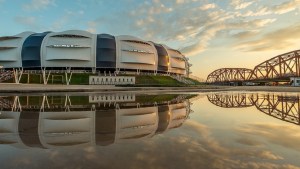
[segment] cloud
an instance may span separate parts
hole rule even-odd
[[[212,9],[216,8],[216,4],[212,3],[210,4],[206,4],[200,7],[201,10],[205,10]]]
[[[215,40],[217,34],[222,31],[241,30],[251,32],[253,36],[260,34],[257,30],[275,22],[277,18],[251,19],[237,19],[232,12],[221,9],[220,7],[213,3],[202,5],[198,8],[194,7],[197,3],[193,1],[177,1],[176,4],[181,3],[180,9],[177,5],[170,5],[173,10],[166,12],[160,12],[163,11],[167,11],[164,8],[168,9],[168,6],[164,5],[162,7],[156,2],[154,5],[146,4],[135,11],[131,11],[131,14],[138,18],[135,23],[136,28],[132,29],[138,29],[140,34],[144,35],[144,38],[148,38],[154,41],[158,41],[171,42],[175,41],[184,44],[179,47],[187,56],[195,56],[208,49],[211,41]],[[156,8],[156,4],[159,10],[153,11],[150,7]],[[253,3],[248,2],[248,5],[244,4],[243,9]],[[261,8],[260,13],[266,12],[266,9]],[[148,16],[146,17],[139,17],[141,16]],[[253,13],[248,15],[254,15]],[[175,22],[168,22],[173,21]]]
[[[298,140],[300,139],[300,135],[298,131],[299,127],[299,126],[282,125],[270,123],[250,123],[248,124],[240,127],[236,130],[238,131],[245,134],[256,136],[260,136],[265,139],[268,143],[269,144],[270,143],[274,144],[300,152],[300,148],[298,144]]]
[[[257,16],[261,16],[275,14],[279,15],[287,13],[295,10],[300,7],[300,0],[290,0],[277,5],[263,6],[259,6],[259,7],[255,9],[249,10],[244,13],[237,12],[236,14],[237,16],[246,17]]]
[[[244,31],[237,33],[233,35],[231,36],[236,39],[241,40],[249,39],[258,35],[260,32],[259,30],[255,30],[251,31]]]
[[[77,26],[74,26],[81,23],[81,20],[79,18],[84,15],[85,12],[82,10],[74,11],[68,10],[64,10],[63,13],[62,17],[60,17],[56,20],[51,23],[51,24],[47,29],[59,31],[60,29],[61,31],[63,30],[65,25],[68,25],[69,27],[69,29],[77,29]],[[84,24],[86,24],[85,21]]]
[[[54,5],[55,4],[54,2],[56,1],[52,0],[32,0],[30,3],[26,4],[23,5],[23,9],[26,11],[41,10],[45,9],[46,8],[50,5]]]
[[[289,164],[288,160],[282,160],[283,158],[263,146],[258,149],[238,146],[235,144],[228,144],[227,140],[222,137],[217,137],[219,133],[213,133],[210,127],[193,120],[187,120],[180,129],[170,130],[147,139],[140,139],[123,141],[107,146],[90,146],[82,148],[77,146],[67,148],[57,147],[53,149],[39,150],[35,148],[29,148],[28,151],[18,151],[18,153],[8,153],[6,162],[2,164],[2,168],[29,168],[39,168],[44,165],[47,168],[96,168],[124,168],[131,168],[135,169],[142,168],[206,168],[206,169],[215,168],[227,169],[228,168],[237,169],[260,168],[271,169],[275,168],[290,169],[299,169],[299,167]]]
[[[20,24],[23,25],[30,27],[34,26],[36,23],[36,18],[32,16],[26,16],[28,17],[22,16],[16,16],[14,19],[15,22]]]
[[[272,32],[266,34],[260,38],[256,40],[249,41],[238,44],[235,45],[235,49],[236,48],[243,51],[252,51],[250,52],[257,51],[264,51],[281,50],[289,48],[292,46],[297,46],[300,35],[300,23],[297,24],[289,27],[276,30]]]
[[[281,4],[266,6],[261,5],[259,2],[252,0],[230,0],[231,7],[227,8],[227,6],[214,1],[186,0],[174,0],[166,1],[158,0],[146,1],[139,3],[132,0],[128,0],[126,9],[120,8],[113,10],[109,13],[101,15],[93,19],[81,22],[82,25],[87,25],[83,29],[94,33],[98,31],[105,32],[116,35],[124,34],[128,34],[139,37],[143,39],[160,43],[173,44],[172,48],[183,50],[183,53],[188,56],[195,56],[210,48],[212,43],[218,41],[222,38],[226,38],[231,42],[243,42],[248,38],[259,37],[266,29],[271,24],[277,21],[277,17],[273,13],[281,13],[290,7],[293,1],[294,5],[298,0],[289,1]],[[78,19],[71,19],[77,17],[77,15],[84,15],[89,13],[82,11],[77,13],[76,17],[72,14],[65,13],[62,17],[51,23],[48,27],[54,30],[60,30],[65,28],[65,25],[68,25],[68,29],[78,27]],[[54,0],[43,0],[33,6],[35,0],[33,0],[24,8],[31,8],[35,10],[47,8],[49,5],[54,4]],[[87,10],[87,6],[94,5],[99,5],[104,6],[108,4],[103,1],[87,1],[78,0],[79,6]]]
[[[291,1],[284,2],[278,5],[273,6],[271,9],[274,13],[279,14],[283,14],[288,12],[293,11],[299,7],[300,5],[300,0],[289,0]]]
[[[254,1],[244,2],[243,2],[240,0],[231,0],[231,3],[230,3],[234,8],[234,9],[238,10],[247,8],[248,7],[254,3]]]
[[[260,146],[264,145],[260,142],[253,139],[248,138],[244,137],[242,138],[240,138],[235,141],[237,142],[244,145],[251,146]]]
[[[97,27],[97,23],[92,21],[89,21],[87,25],[88,25],[88,27],[86,31],[87,31],[91,33],[96,33],[97,32],[96,27]]]
[[[211,27],[200,33],[203,35],[197,37],[201,37],[200,40],[193,44],[189,46],[187,46],[181,49],[187,56],[193,56],[202,52],[206,50],[209,44],[209,41],[213,38],[214,38],[217,33],[222,30],[226,28],[227,27],[223,24],[222,24],[218,26]]]
[[[276,155],[269,151],[264,151],[259,154],[259,155],[264,158],[266,159],[275,160],[282,160],[283,158],[283,157]]]
[[[260,7],[258,8],[256,9],[258,10],[248,10],[247,12],[243,13],[237,12],[236,15],[240,17],[248,17],[259,16],[263,16],[267,15],[272,14],[272,11],[268,9],[270,8],[264,7]]]

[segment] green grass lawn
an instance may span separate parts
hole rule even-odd
[[[189,86],[172,78],[168,76],[162,76],[146,75],[142,75],[140,76],[136,76],[136,84],[134,85],[121,85],[124,86],[138,86],[161,87],[165,86],[174,87],[178,87]],[[71,85],[88,85],[89,83],[89,76],[90,76],[94,74],[84,73],[74,73],[70,82]],[[24,83],[43,84],[43,82],[42,75],[34,74],[30,74],[28,78],[28,74],[24,74],[21,79],[20,83]],[[48,81],[48,84],[66,84],[66,81],[65,74],[51,74]],[[199,82],[188,78],[189,80],[193,81],[197,85],[201,84]],[[14,79],[13,78],[5,82],[9,83],[13,83]]]
[[[88,85],[89,83],[89,76],[93,74],[86,74],[80,73],[82,74],[74,74],[76,73],[72,74],[72,78],[70,82],[71,86],[72,84],[77,85]],[[43,78],[41,74],[30,74],[28,78],[28,74],[24,74],[21,79],[20,82],[21,83],[41,84],[43,84]],[[65,74],[51,74],[48,81],[48,84],[66,84],[66,81]],[[6,81],[4,82],[9,83],[14,83],[14,79],[13,78]],[[67,75],[70,76],[70,75],[71,74]]]
[[[180,86],[186,86],[185,84],[178,81],[168,76],[147,76],[141,75],[143,76],[136,76],[136,86],[154,86],[152,87],[161,86],[175,86],[173,87]]]

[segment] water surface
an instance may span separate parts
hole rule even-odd
[[[1,95],[0,100],[0,156],[1,168],[156,168],[300,168],[300,163],[299,159],[300,153],[299,93],[220,92],[222,93],[198,93],[142,94],[126,93],[110,94],[88,93],[68,93],[21,95]]]

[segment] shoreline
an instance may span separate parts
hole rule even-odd
[[[104,93],[111,92],[169,92],[210,92],[233,91],[253,91],[276,92],[300,92],[300,87],[284,86],[208,86],[186,87],[117,87],[113,85],[104,85],[100,86],[92,85],[53,85],[31,84],[15,84],[5,83],[7,84],[2,83],[0,86],[0,93],[35,93],[70,92],[106,92]]]

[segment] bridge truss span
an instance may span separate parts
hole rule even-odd
[[[282,54],[265,61],[258,65],[253,69],[253,73],[250,78],[251,80],[264,79],[262,80],[271,79],[289,79],[289,77],[296,76],[300,77],[300,50],[296,50],[288,53]]]
[[[249,79],[252,73],[252,71],[251,69],[243,68],[220,68],[222,69],[218,69],[209,74],[206,81],[208,83],[229,82],[241,82]]]

